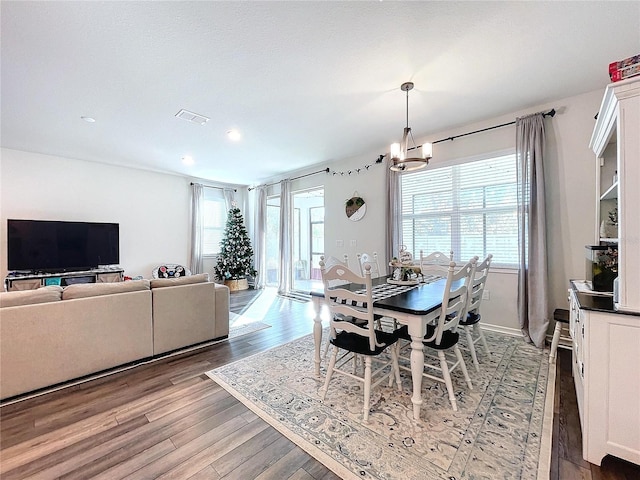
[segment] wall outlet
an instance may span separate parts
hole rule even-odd
[[[342,240],[336,240],[336,247],[344,247],[344,241]]]
[[[490,300],[490,291],[488,290],[484,290],[483,292],[482,299],[485,300]]]
[[[350,242],[351,247],[356,247],[357,245],[357,240],[353,239]]]

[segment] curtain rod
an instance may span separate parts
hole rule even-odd
[[[447,141],[453,141],[454,139],[470,135],[487,131],[511,125],[515,124],[518,120],[514,120],[514,121],[501,124],[477,130],[453,136],[444,138],[430,143],[435,144]],[[549,112],[542,113],[543,117],[548,117],[546,116],[554,117],[556,113],[555,108],[552,108]],[[386,155],[380,155],[377,162],[381,162]],[[407,149],[407,150],[411,150],[419,148],[418,146],[414,146]]]
[[[224,190],[227,189],[224,187],[212,186],[201,184],[203,188],[208,188]],[[193,186],[194,184],[194,182],[191,182],[190,185]],[[237,192],[237,189],[234,188],[233,191],[236,192]]]
[[[289,178],[289,180],[294,180],[302,178],[320,173],[329,173],[330,169],[328,167],[325,169],[321,170],[302,175],[295,177]],[[260,185],[258,186],[264,187],[267,187],[275,185],[281,182],[275,182],[268,184]],[[249,191],[253,190],[259,187],[257,186],[255,187],[249,187],[248,190]]]
[[[501,124],[453,136],[438,140],[430,143],[435,144],[447,141],[453,141],[454,139],[466,136],[491,130],[515,124],[517,120]],[[328,168],[296,177],[290,178],[290,180],[293,180],[324,172],[329,173],[331,169]],[[555,107],[549,111],[541,114],[546,118],[547,116],[554,117],[556,113]],[[380,164],[386,155],[380,155],[376,162]],[[260,186],[266,187],[275,185],[281,182],[276,182],[268,184],[262,185]],[[249,187],[248,191],[254,190],[257,186],[255,187]],[[419,148],[416,146],[407,149],[410,150]],[[211,187],[215,189],[220,187]]]
[[[454,139],[470,135],[503,127],[515,124],[517,120],[501,124],[469,132],[462,134],[449,137],[432,142],[430,143],[435,144],[440,143],[446,141],[453,141]],[[548,117],[546,116],[554,117],[556,113],[555,107],[548,112],[542,113],[543,117]],[[413,147],[409,149],[417,148],[418,147]]]

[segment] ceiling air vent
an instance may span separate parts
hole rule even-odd
[[[201,125],[205,125],[209,120],[209,118],[199,114],[182,109],[177,113],[175,115],[176,117],[187,121]]]

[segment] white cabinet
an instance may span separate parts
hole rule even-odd
[[[608,85],[605,92],[591,140],[590,147],[597,157],[596,186],[597,191],[595,236],[597,245],[600,240],[600,223],[617,204],[618,211],[618,228],[617,232],[618,250],[619,310],[640,312],[640,77],[636,77]],[[613,180],[617,171],[617,185]]]
[[[582,431],[583,458],[599,466],[604,456],[610,454],[640,465],[640,314],[626,314],[612,311],[612,301],[610,297],[602,297],[579,294],[572,289],[569,296],[570,304],[570,330],[573,346],[573,372]]]

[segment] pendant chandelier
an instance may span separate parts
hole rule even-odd
[[[411,82],[406,82],[401,85],[401,90],[406,92],[406,126],[403,134],[402,143],[395,143],[390,146],[390,155],[392,162],[389,168],[393,171],[403,172],[421,169],[427,166],[432,155],[432,143],[426,143],[419,147],[416,146],[411,132],[411,128],[408,125],[408,93],[415,85]],[[408,147],[409,137],[410,137],[414,147]],[[413,151],[417,150],[417,152],[408,152]]]

